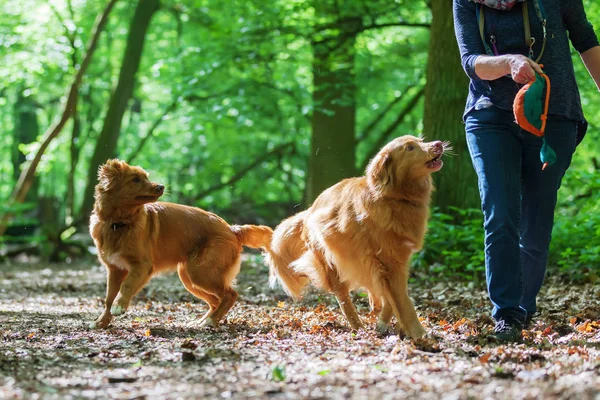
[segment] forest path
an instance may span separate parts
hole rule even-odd
[[[497,345],[487,337],[493,327],[484,286],[437,279],[429,282],[418,278],[409,289],[430,338],[414,342],[394,335],[379,336],[374,329],[375,316],[369,315],[368,300],[362,292],[352,295],[368,328],[355,333],[349,330],[332,296],[311,290],[301,302],[293,302],[279,289],[268,289],[268,272],[257,255],[247,255],[238,280],[239,300],[226,318],[228,322],[215,329],[193,329],[185,326],[204,313],[206,306],[186,292],[175,274],[156,277],[136,298],[127,314],[114,320],[109,330],[89,330],[87,325],[100,314],[105,287],[105,270],[95,261],[70,265],[46,265],[26,262],[0,266],[0,398],[101,398],[130,399],[263,398],[283,399],[308,398],[353,398],[484,399],[491,398],[600,399],[600,285],[573,286],[551,278],[544,287],[540,303],[543,310],[535,325],[524,333],[524,345]]]

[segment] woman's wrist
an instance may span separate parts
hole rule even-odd
[[[485,80],[494,80],[511,74],[510,59],[511,55],[505,55],[493,56],[481,55],[475,61],[475,72],[480,79]]]

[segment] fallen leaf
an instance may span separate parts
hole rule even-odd
[[[286,376],[285,375],[285,370],[283,366],[275,366],[272,370],[272,379],[279,382],[285,381]]]

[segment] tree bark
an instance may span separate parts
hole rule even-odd
[[[83,219],[91,212],[94,200],[93,196],[97,178],[97,169],[108,159],[115,156],[122,120],[129,101],[132,97],[137,73],[143,50],[145,38],[151,19],[160,6],[160,0],[139,0],[130,27],[129,34],[117,85],[111,96],[103,127],[97,142],[88,170],[86,188],[81,209],[79,214]]]
[[[309,205],[322,191],[343,179],[356,175],[356,130],[355,132],[356,106],[355,93],[356,89],[354,68],[356,35],[362,26],[362,19],[357,17],[340,20],[337,24],[338,34],[313,42],[313,100],[311,148],[306,186],[305,205]],[[317,3],[315,7],[317,14],[324,13],[323,6]]]
[[[76,110],[73,118],[73,122],[69,153],[70,159],[70,166],[67,179],[67,189],[65,209],[65,218],[67,225],[72,222],[75,215],[75,177],[77,165],[79,160],[80,152],[81,119]]]
[[[469,82],[461,66],[457,43],[453,34],[447,34],[453,30],[452,2],[447,0],[431,0],[432,14],[431,33],[429,46],[424,114],[424,134],[430,140],[445,140],[450,141],[457,156],[453,158],[445,157],[443,169],[433,176],[437,189],[434,202],[443,212],[452,206],[463,208],[478,207],[479,201],[476,176],[472,166],[467,147],[462,119]]]
[[[17,99],[14,108],[14,118],[13,143],[11,155],[11,159],[13,167],[13,176],[17,181],[21,173],[20,170],[21,165],[26,162],[26,156],[18,149],[18,144],[23,143],[29,144],[37,140],[39,133],[39,125],[36,113],[36,102],[30,97],[25,97],[23,93],[26,88],[20,87],[17,95]],[[32,201],[36,199],[37,195],[37,178],[34,176],[30,189],[25,197],[24,201]]]
[[[98,40],[103,29],[107,22],[109,15],[117,0],[110,0],[103,12],[96,21],[89,44],[88,45],[85,57],[70,87],[60,120],[56,123],[48,128],[44,135],[41,145],[31,162],[22,172],[15,188],[9,200],[9,210],[15,203],[22,203],[26,197],[33,183],[37,167],[44,153],[53,139],[57,137],[64,127],[71,116],[77,102],[78,92],[83,76],[89,65],[97,45]],[[0,236],[2,236],[6,230],[9,214],[4,214],[0,222]]]

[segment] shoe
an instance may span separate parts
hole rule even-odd
[[[528,314],[525,321],[523,325],[524,329],[528,329],[532,326],[534,322],[533,320],[534,314],[529,314],[528,312]]]
[[[526,329],[530,329],[535,323],[534,318],[537,318],[539,315],[539,311],[535,311],[537,312],[529,313],[528,313],[524,324],[524,328]]]
[[[515,319],[501,318],[496,321],[496,324],[494,330],[494,337],[502,342],[509,342],[518,343],[522,341],[522,336],[523,324]]]

